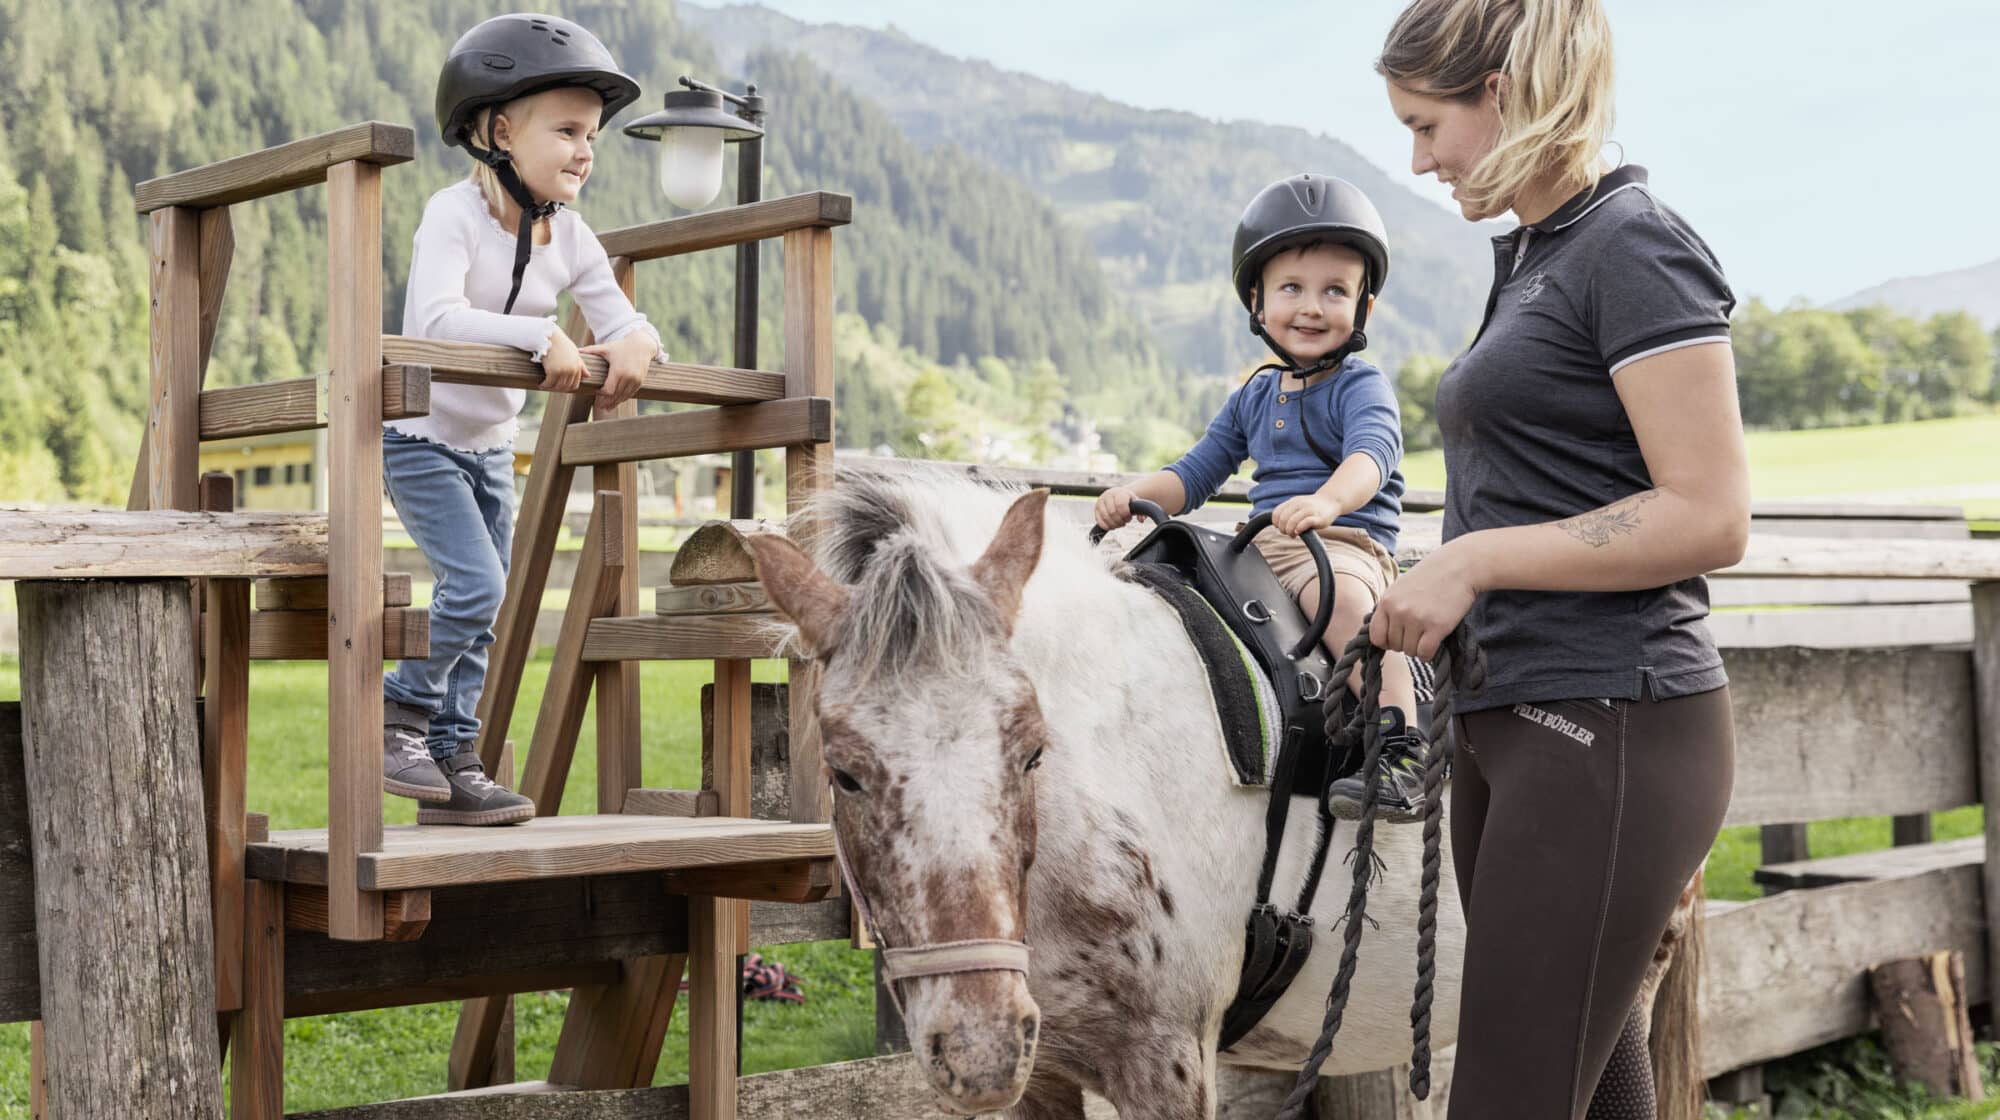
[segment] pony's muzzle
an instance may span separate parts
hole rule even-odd
[[[1025,1089],[1032,1071],[1039,1031],[1039,1009],[1028,994],[1022,977],[991,974],[953,977],[941,983],[962,989],[942,1000],[945,1015],[926,1023],[911,1022],[911,1041],[933,1087],[953,1111],[969,1115],[1003,1110],[1016,1103]]]

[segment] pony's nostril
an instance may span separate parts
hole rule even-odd
[[[933,1033],[930,1037],[929,1053],[933,1060],[944,1061],[945,1034],[940,1033]]]
[[[1021,1023],[1022,1037],[1027,1043],[1033,1043],[1038,1035],[1038,1016],[1034,1015],[1023,1016]]]

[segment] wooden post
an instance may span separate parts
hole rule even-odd
[[[244,999],[242,1008],[235,1017],[233,1059],[231,1063],[231,1120],[283,1120],[285,884],[263,880],[249,880],[245,887]]]
[[[712,712],[712,733],[704,746],[714,757],[711,769],[724,816],[743,818],[752,817],[752,700],[751,661],[737,659],[715,660]],[[749,902],[737,901],[732,921],[736,934],[733,951],[738,956],[749,952]]]
[[[1313,1097],[1314,1115],[1321,1120],[1429,1120],[1442,1114],[1437,1094],[1420,1101],[1407,1088],[1409,1066],[1400,1065],[1391,1069],[1367,1073],[1322,1078]]]
[[[704,896],[689,897],[690,943],[688,959],[689,989],[689,1095],[691,1120],[735,1120],[737,1113],[737,1015],[740,974],[734,949],[736,904],[731,900]]]
[[[1963,955],[1957,951],[1942,951],[1881,963],[1869,969],[1869,987],[1881,1026],[1883,1043],[1898,1079],[1922,1083],[1934,1097],[1984,1100],[1984,1086],[1975,1054],[1968,1014]]]
[[[193,641],[186,581],[32,581],[19,583],[24,760],[38,891],[36,902],[49,1118],[59,1120],[120,1116],[222,1118],[213,965],[194,682],[188,657]]]
[[[227,206],[199,210],[198,317],[198,369],[193,383],[197,394],[205,382],[205,376],[234,249],[233,228]],[[142,435],[142,442],[128,499],[128,510],[151,509],[151,422]],[[159,338],[159,290],[155,287],[153,306],[155,339]],[[161,268],[160,258],[156,255],[154,265],[156,282]],[[157,405],[160,398],[156,384],[153,399]],[[177,298],[172,307],[177,314],[180,306]]]
[[[41,1020],[35,1020],[30,1026],[29,1120],[46,1120],[46,1067],[44,1033]]]
[[[1985,808],[1985,860],[1981,871],[1984,890],[1986,962],[1989,999],[2000,988],[2000,938],[2000,581],[1973,584],[1974,635],[1973,653],[1977,746],[1981,801]]]
[[[201,384],[199,283],[200,267],[200,212],[178,207],[167,207],[150,213],[150,245],[151,389],[147,436],[148,508],[192,510],[197,507],[197,466],[199,446],[199,397]]]
[[[327,198],[329,248],[329,352],[332,363],[326,472],[339,482],[329,488],[328,650],[329,700],[329,937],[347,940],[379,940],[383,932],[381,895],[360,890],[359,855],[382,847],[381,709],[383,684],[381,355],[382,291],[380,166],[351,160],[328,169]]]
[[[207,580],[203,667],[205,673],[202,756],[216,950],[216,996],[218,1012],[228,1013],[241,1007],[243,938],[249,652],[250,580]],[[232,477],[219,472],[203,475],[199,483],[202,510],[226,513],[234,509]]]
[[[832,230],[817,227],[788,232],[783,238],[784,281],[785,369],[788,397],[834,397],[833,337]],[[831,819],[831,794],[822,777],[822,751],[812,707],[816,690],[812,663],[794,659],[790,666],[792,713],[791,766],[792,820],[803,822],[823,822]],[[787,511],[794,512],[823,488],[834,483],[832,441],[786,447]],[[812,542],[800,538],[797,543],[810,550]]]
[[[1808,827],[1805,823],[1764,825],[1760,828],[1761,860],[1764,865],[1804,861],[1810,858]],[[1767,885],[1764,889],[1767,895],[1778,893],[1787,888]]]
[[[601,662],[595,668],[598,769],[598,812],[609,814],[621,813],[627,791],[642,786],[640,724],[640,667],[636,662]],[[606,613],[615,617],[638,614],[639,579],[637,463],[618,463],[593,466],[593,489],[615,491],[621,496],[623,565],[618,579],[616,598]],[[613,275],[628,299],[635,299],[634,263],[621,256],[611,261]],[[637,400],[625,402],[606,418],[622,418],[638,416]]]
[[[463,1002],[447,1069],[448,1087],[452,1092],[511,1083],[515,1075],[514,1005],[512,995],[471,998]],[[502,756],[492,773],[494,780],[509,788],[516,788],[512,743],[506,740]]]
[[[1933,839],[1932,820],[1929,813],[1892,817],[1892,833],[1894,846],[1900,847],[1931,843]]]

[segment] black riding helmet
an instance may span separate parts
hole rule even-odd
[[[464,147],[473,157],[493,168],[500,184],[522,209],[510,291],[505,310],[511,313],[532,248],[532,223],[553,214],[561,204],[536,200],[516,172],[508,154],[493,148],[491,135],[476,139],[472,134],[478,112],[548,89],[576,86],[594,90],[604,101],[600,127],[641,95],[637,82],[621,70],[600,40],[572,21],[551,15],[518,13],[488,19],[463,35],[451,48],[439,77],[435,106],[439,130],[446,145]]]
[[[1253,198],[1238,223],[1232,249],[1232,277],[1235,290],[1249,314],[1250,329],[1290,368],[1299,368],[1296,360],[1273,341],[1257,318],[1262,308],[1262,274],[1269,261],[1280,253],[1314,241],[1347,245],[1360,253],[1364,261],[1364,298],[1358,303],[1352,339],[1316,364],[1315,369],[1333,366],[1366,347],[1364,328],[1370,300],[1382,291],[1390,267],[1387,229],[1373,204],[1361,190],[1340,178],[1301,173],[1268,185]]]

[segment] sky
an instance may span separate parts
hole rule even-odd
[[[1612,133],[1627,161],[1648,167],[1656,193],[1691,222],[1718,254],[1740,298],[1760,297],[1769,303],[1828,302],[1892,278],[1970,267],[2000,258],[2000,1],[1982,0],[1605,0],[1617,47],[1617,123]],[[999,5],[916,0],[762,0],[766,5],[803,20],[895,28],[946,53],[984,60],[1144,108],[1177,109],[1220,120],[1255,119],[1304,128],[1339,138],[1419,192],[1446,205],[1449,192],[1409,174],[1409,134],[1390,114],[1373,61],[1402,0],[1015,0]]]

